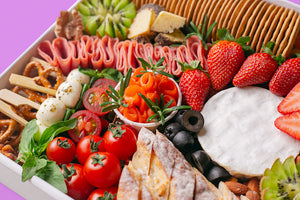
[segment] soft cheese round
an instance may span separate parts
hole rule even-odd
[[[263,175],[266,168],[270,168],[277,158],[284,160],[291,155],[296,156],[300,150],[300,141],[293,138],[277,129],[274,125],[274,120],[281,115],[277,111],[277,107],[283,98],[272,94],[269,90],[252,86],[251,87],[239,88],[235,87],[221,91],[208,100],[202,111],[204,117],[205,123],[204,127],[198,135],[198,138],[203,148],[211,157],[215,161],[226,169],[234,176],[246,177],[259,176]]]

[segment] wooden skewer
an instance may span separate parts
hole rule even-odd
[[[25,126],[28,122],[24,119],[18,115],[11,109],[10,105],[9,105],[1,100],[0,101],[0,112],[1,112],[7,116],[15,120],[23,126]]]
[[[38,110],[40,106],[41,105],[28,99],[11,91],[7,89],[3,89],[1,90],[0,91],[0,98],[5,101],[15,106],[24,105],[28,105]]]
[[[9,81],[11,84],[26,88],[36,91],[52,95],[53,96],[55,96],[56,92],[56,90],[49,88],[44,87],[36,84],[32,78],[16,74],[12,73],[9,79]]]

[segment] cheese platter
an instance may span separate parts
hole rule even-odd
[[[124,117],[139,124],[147,123],[147,119],[161,121],[161,127],[166,128],[171,122],[167,116],[171,111],[181,113],[181,109],[203,110],[203,116],[196,115],[197,120],[205,118],[201,127],[202,131],[197,130],[195,135],[189,137],[193,142],[183,144],[180,137],[187,137],[185,133],[173,135],[161,128],[151,142],[157,144],[150,149],[150,158],[163,166],[163,170],[170,168],[170,172],[165,175],[166,190],[163,185],[160,192],[153,184],[156,180],[157,173],[162,173],[161,168],[154,166],[150,163],[147,175],[141,174],[139,167],[140,160],[143,155],[139,150],[143,149],[143,137],[145,124],[138,128],[142,136],[135,136],[137,144],[137,152],[133,151],[130,156],[121,157],[127,162],[123,169],[118,187],[118,199],[132,199],[125,195],[133,188],[128,187],[128,183],[137,184],[137,195],[134,199],[141,199],[141,194],[146,199],[192,199],[203,198],[206,194],[197,193],[197,184],[205,185],[207,194],[214,196],[206,198],[218,199],[234,198],[249,199],[256,195],[263,195],[257,198],[267,199],[267,190],[264,185],[266,177],[262,178],[267,168],[271,168],[276,159],[280,157],[281,162],[287,159],[286,163],[293,164],[289,156],[297,157],[300,152],[299,133],[289,132],[285,116],[298,113],[294,111],[287,111],[284,104],[281,110],[277,111],[277,106],[284,103],[285,95],[293,100],[293,95],[288,92],[297,93],[296,89],[291,90],[299,81],[299,77],[294,77],[293,87],[286,89],[278,88],[274,75],[277,67],[271,72],[272,76],[259,82],[250,83],[246,86],[239,86],[246,81],[237,78],[237,71],[243,68],[242,64],[251,56],[246,53],[242,60],[238,55],[236,60],[241,60],[238,69],[231,73],[232,77],[222,79],[216,75],[214,70],[216,59],[212,52],[217,45],[212,44],[217,38],[221,39],[216,27],[227,28],[234,38],[250,35],[250,39],[245,42],[258,54],[270,47],[272,56],[287,60],[291,59],[290,55],[298,53],[297,44],[300,33],[300,5],[283,0],[249,1],[237,1],[233,0],[215,1],[195,1],[187,0],[180,4],[169,1],[143,1],[135,0],[131,3],[127,2],[126,9],[118,9],[118,1],[110,1],[105,3],[111,4],[109,16],[101,23],[89,15],[100,16],[103,12],[96,9],[100,1],[78,1],[67,11],[62,12],[55,23],[9,67],[2,73],[0,79],[2,91],[9,90],[16,90],[14,86],[39,91],[35,94],[40,96],[41,101],[35,100],[28,101],[35,110],[30,109],[30,114],[37,114],[32,118],[23,113],[23,117],[29,121],[36,119],[39,136],[34,136],[37,145],[43,138],[43,133],[54,124],[64,121],[65,111],[80,108],[90,109],[86,105],[88,100],[78,104],[85,95],[80,95],[83,85],[89,83],[93,76],[99,79],[113,76],[116,82],[120,81],[119,85],[114,84],[107,88],[112,92],[105,96],[103,91],[92,91],[93,96],[97,92],[101,92],[100,104],[108,109],[99,111],[95,107],[91,108],[93,114],[104,116],[113,108],[120,118]],[[229,97],[221,94],[234,88],[238,91],[246,91],[244,98],[251,95],[247,94],[247,90],[257,98],[254,102],[258,102],[261,95],[258,90],[265,87],[266,99],[271,95],[273,99],[268,103],[272,110],[270,123],[257,125],[258,134],[267,131],[271,132],[265,138],[272,137],[272,130],[280,135],[274,139],[275,143],[270,142],[263,150],[273,156],[261,162],[255,162],[256,152],[246,152],[242,155],[230,156],[239,150],[231,147],[227,155],[222,152],[227,149],[226,144],[216,141],[217,135],[207,135],[210,131],[216,134],[224,132],[214,128],[228,129],[231,134],[236,134],[244,128],[231,133],[230,128],[241,125],[224,125],[224,121],[231,123],[226,116],[222,116],[224,105],[220,110],[213,104],[223,105],[230,104],[235,96],[237,101],[242,92],[229,92]],[[29,156],[19,157],[20,165],[13,161],[17,159],[19,150],[16,144],[12,157],[8,158],[8,151],[1,151],[0,158],[0,166],[1,182],[27,199],[72,199],[65,191],[56,185],[52,186],[43,179],[48,179],[44,175],[34,176],[25,182],[21,181],[24,175],[24,163]],[[229,173],[221,180],[213,179],[210,170],[195,161],[196,154],[190,155],[188,151],[198,152],[199,148],[206,151],[210,158],[211,167],[219,166]],[[246,138],[247,134],[258,120],[255,115],[249,120],[241,116],[252,109],[245,111],[238,106],[228,106],[225,112],[237,114],[237,118],[247,125],[247,130],[243,133]],[[199,68],[199,62],[209,75],[209,79],[205,75],[198,80],[194,77],[191,83],[187,83],[182,80],[185,75],[184,67]],[[196,182],[186,183],[193,185],[191,194],[184,196],[180,196],[180,183],[181,178],[180,173],[195,177]],[[201,93],[202,97],[198,99],[196,103],[188,96],[190,89],[186,86],[196,82],[202,83],[201,88],[209,88]],[[142,90],[136,86],[135,82],[142,82],[142,73],[149,73],[154,77],[155,91],[144,86]],[[272,152],[272,145],[284,138],[287,138],[287,144],[292,143],[290,151],[285,154]],[[55,112],[53,108],[60,110],[58,104],[52,102],[50,107],[42,103],[49,98],[57,99],[67,106],[64,111]],[[77,67],[81,73],[91,77],[84,84],[82,74],[78,79],[82,85],[77,86],[77,75],[71,78],[69,76]],[[147,26],[142,30],[135,31],[136,19],[143,19],[143,15],[147,15]],[[247,170],[235,168],[248,153],[252,162],[245,162]],[[173,83],[162,77],[166,73],[160,73],[161,69],[176,77],[179,83]],[[261,182],[259,191],[250,189],[249,182],[258,178]],[[247,188],[243,193],[234,192],[233,185],[241,184]],[[168,164],[164,164],[163,157],[176,158],[181,165],[172,164],[172,159]],[[70,137],[76,144],[83,138],[68,131]],[[63,126],[73,130],[71,119],[70,114]],[[160,145],[173,150],[168,153],[159,155],[163,150],[158,151]],[[39,78],[29,78],[24,75],[28,67],[30,74],[37,73]],[[117,72],[112,72],[109,68],[114,68],[125,76],[122,83]],[[28,108],[23,105],[15,105],[12,101],[10,104],[17,107],[17,111]],[[29,98],[28,91],[18,89],[18,93]],[[127,33],[134,32],[138,35],[126,40]],[[50,78],[60,84],[51,83],[48,87],[45,81]],[[103,120],[116,122],[116,118],[99,117]],[[211,35],[201,35],[201,28],[211,33]],[[139,114],[148,105],[146,117]],[[188,26],[191,19],[195,23],[189,28],[183,28],[184,24]],[[1,97],[4,101],[3,107],[9,104],[7,98]],[[3,114],[15,119],[13,115],[2,110]],[[60,70],[45,72],[49,68],[60,68]],[[268,39],[274,41],[273,45],[267,46]],[[165,104],[160,106],[158,102],[160,97]],[[27,121],[20,121],[21,127],[28,123]],[[63,81],[69,85],[59,88]],[[167,109],[175,101],[174,109]],[[236,141],[230,139],[229,143],[233,146]],[[137,51],[132,55],[127,54],[132,50]],[[171,26],[165,22],[174,20]],[[176,38],[173,42],[169,43],[169,38]],[[264,100],[256,106],[264,106]],[[227,32],[223,29],[223,35],[229,36]],[[149,91],[156,96],[147,96]],[[12,143],[11,139],[2,146]],[[181,92],[184,100],[181,106]],[[173,120],[180,120],[177,114]],[[181,171],[177,168],[184,168],[188,171]],[[187,131],[191,127],[185,126],[184,130]],[[209,148],[213,145],[217,144],[217,148]],[[257,142],[258,147],[265,144]],[[288,65],[281,62],[278,66]],[[148,3],[153,3],[150,7],[146,7]],[[137,70],[139,66],[143,66],[142,70]],[[240,114],[234,109],[242,110]],[[106,132],[100,134],[105,138]],[[198,144],[202,146],[194,150]],[[213,109],[215,116],[210,114]],[[112,129],[118,129],[116,124]],[[260,141],[257,136],[254,141]],[[195,118],[194,113],[188,112]],[[226,14],[233,13],[233,17]],[[126,74],[132,74],[128,76],[126,82]],[[252,89],[248,85],[255,85]],[[117,26],[114,20],[119,21]],[[261,115],[265,114],[262,108]],[[298,197],[296,192],[294,200]],[[242,136],[241,140],[247,140]],[[100,187],[94,183],[94,187]],[[32,64],[34,69],[29,68]],[[114,101],[105,100],[110,98]],[[225,136],[222,140],[227,141]],[[232,138],[239,138],[231,135]],[[228,97],[228,102],[224,101]],[[206,118],[208,123],[206,128]],[[238,160],[229,160],[233,158]]]

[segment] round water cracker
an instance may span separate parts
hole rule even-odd
[[[207,0],[202,0],[204,1],[197,1],[197,2],[194,12],[192,19],[193,23],[197,25],[197,26],[200,24],[197,24],[197,19],[200,14],[200,12],[203,8],[204,7]]]
[[[295,11],[292,9],[293,10],[289,10],[289,12],[286,18],[283,19],[283,23],[282,26],[276,27],[281,29],[280,30],[280,31],[277,37],[276,36],[276,41],[274,40],[271,41],[275,41],[275,45],[273,51],[274,54],[276,54],[278,48],[280,43],[281,43],[282,40],[287,28],[288,28],[288,26],[293,16]]]
[[[203,10],[201,11],[200,12],[197,19],[196,23],[201,24],[202,24],[205,16],[205,14],[207,14],[209,9],[211,8],[211,4],[215,2],[215,0],[208,0]],[[208,16],[207,16],[208,18],[210,17]],[[202,29],[202,26],[201,27]]]
[[[290,53],[293,48],[294,45],[298,34],[300,34],[300,16],[299,13],[293,29],[291,35],[290,35],[288,43],[286,47],[283,51],[282,55],[285,57],[288,57]]]
[[[270,41],[274,41],[275,42],[278,35],[280,31],[283,24],[284,20],[287,16],[289,12],[289,9],[285,8],[283,8],[284,10],[280,16],[277,26],[276,26],[272,35],[272,39],[271,37]],[[275,52],[274,50],[273,53]]]
[[[170,1],[173,3],[171,3],[169,12],[174,13],[175,13],[175,10],[177,3],[176,1]]]
[[[257,31],[257,26],[258,28],[259,23],[264,15],[266,11],[270,6],[272,4],[270,4],[266,2],[264,2],[264,4],[261,8],[258,13],[253,20],[253,23],[251,27],[250,26],[251,31],[248,34],[249,37],[250,35],[250,42],[249,40],[248,45],[250,45]]]
[[[195,23],[198,25],[202,24],[202,21],[200,21],[201,15],[203,14],[204,10],[207,6],[207,5],[211,3],[212,0],[204,0],[202,3],[202,4],[197,15],[197,18],[195,19]]]
[[[217,22],[216,19],[217,16],[220,11],[220,9],[222,6],[224,2],[224,0],[218,0],[214,6],[213,4],[211,11],[209,11],[207,16],[210,16],[207,18],[206,29],[205,31],[207,32],[210,26],[215,22]],[[208,36],[208,41],[211,41],[212,37],[212,34],[210,34],[209,38]]]
[[[253,13],[254,10],[261,1],[259,0],[254,0],[247,10],[245,14],[243,16],[241,20],[235,35],[234,36],[235,38],[239,38],[242,34],[246,28],[246,25],[250,18]]]
[[[180,7],[182,4],[177,2],[175,9],[174,15],[175,14],[179,13]]]
[[[264,23],[262,30],[260,32],[258,41],[256,45],[256,52],[260,52],[262,50],[262,46],[263,44],[265,45],[268,43],[263,43],[264,38],[265,39],[269,29],[272,23],[276,16],[276,15],[279,11],[281,7],[279,6],[275,6],[275,9],[272,9],[272,11],[269,15],[267,20]],[[264,21],[260,22],[263,23],[263,22]]]
[[[186,7],[183,13],[183,18],[184,16],[189,24],[189,22],[191,17],[194,12],[193,12],[195,8],[194,7],[196,3],[196,0],[187,0]]]
[[[248,4],[246,3],[250,0],[240,0],[239,2],[233,10],[231,14],[228,22],[226,27],[230,32],[232,35],[232,29],[235,21],[240,12],[242,12],[243,5]]]
[[[166,11],[171,12],[171,4],[174,2],[170,0],[168,1],[167,2],[165,9]]]
[[[224,28],[224,27],[228,29],[228,24],[230,20],[231,16],[232,16],[235,9],[240,3],[240,1],[236,0],[235,1],[234,0],[230,6],[229,4],[229,8],[228,10],[225,14],[225,17],[222,22],[222,28]]]
[[[250,32],[254,22],[255,22],[256,18],[260,13],[261,9],[268,3],[264,1],[260,1],[256,7],[253,11],[250,17],[247,22],[244,32],[242,34],[243,37],[248,36],[249,36]],[[252,39],[251,37],[250,40]]]
[[[140,0],[133,0],[134,5],[135,3],[136,9],[139,9],[141,7],[140,4]]]
[[[235,37],[236,34],[241,24],[241,22],[243,18],[248,12],[249,7],[250,7],[254,4],[254,0],[247,0],[242,6],[236,17],[236,18],[233,23],[231,30],[231,34]]]
[[[159,1],[161,6],[164,8],[165,8],[168,0],[161,0]]]
[[[217,34],[218,26],[221,22],[220,19],[222,15],[225,15],[226,11],[225,13],[225,9],[232,0],[224,0],[219,10],[219,12],[217,12],[217,16],[216,16],[215,20],[217,23],[211,34],[214,41],[215,40],[217,39]]]
[[[280,18],[280,17],[285,9],[284,7],[279,7],[279,9],[276,14],[269,28],[268,27],[268,32],[266,34],[264,38],[263,44],[267,44],[270,40],[278,23]],[[261,52],[263,52],[263,49],[261,49]]]
[[[216,26],[213,31],[212,34],[215,39],[217,39],[217,30],[225,27],[223,25],[227,14],[229,11],[231,7],[231,5],[237,0],[225,0],[223,10],[217,17],[217,22]]]
[[[180,5],[179,10],[177,14],[177,15],[182,16],[183,16],[184,11],[187,7],[186,8],[187,4],[187,0],[184,0],[180,2]]]
[[[268,19],[271,14],[275,9],[276,6],[273,4],[271,4],[266,11],[263,16],[259,23],[255,33],[252,42],[251,40],[251,45],[252,49],[256,50],[256,51],[260,50],[261,46],[259,48],[257,41],[258,43],[259,37],[265,37],[262,35],[262,31],[263,27],[267,25],[266,23]]]
[[[283,50],[287,47],[288,41],[294,28],[297,29],[297,27],[295,27],[295,23],[296,23],[298,17],[298,13],[296,12],[295,12],[290,22],[289,21],[289,25],[285,32],[284,38],[281,41],[278,48],[276,55],[282,54],[282,56],[286,57],[289,55],[283,55]]]

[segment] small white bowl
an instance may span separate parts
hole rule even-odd
[[[119,118],[124,122],[124,124],[130,125],[136,129],[138,131],[143,127],[144,127],[152,131],[153,132],[155,131],[157,127],[162,123],[160,122],[142,123],[136,122],[129,120],[122,115],[118,110],[119,109],[114,109],[114,111]],[[175,84],[176,86],[178,91],[178,95],[177,106],[180,106],[182,102],[182,94],[180,89],[179,86],[174,79],[170,78],[168,79],[172,80]],[[173,111],[165,118],[165,122],[166,122],[172,118],[177,112],[178,111]],[[117,90],[118,90],[120,83],[120,81],[115,88]]]

